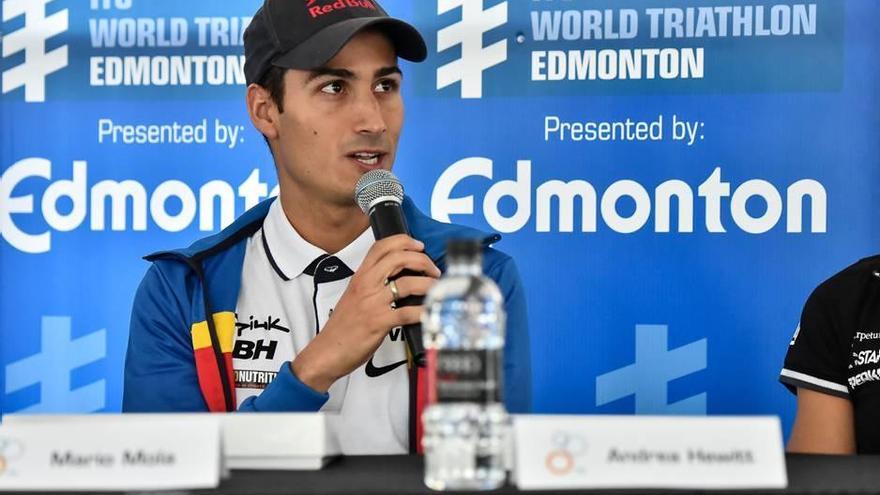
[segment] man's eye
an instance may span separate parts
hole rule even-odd
[[[334,81],[322,87],[321,91],[328,94],[338,94],[343,91],[343,87],[342,83],[338,81]]]
[[[379,81],[373,91],[380,92],[388,92],[393,91],[398,88],[398,83],[393,80],[383,80]]]

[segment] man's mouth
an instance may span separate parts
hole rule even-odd
[[[383,155],[383,153],[375,152],[357,152],[349,155],[356,160],[366,166],[375,166]]]

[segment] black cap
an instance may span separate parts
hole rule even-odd
[[[295,69],[312,69],[322,66],[335,56],[350,39],[366,28],[377,28],[387,35],[395,47],[399,57],[415,62],[422,62],[427,56],[427,49],[423,38],[415,28],[406,22],[390,17],[375,0],[265,0],[263,6],[258,10],[244,34],[245,60],[244,70],[247,84],[258,82],[271,66]]]

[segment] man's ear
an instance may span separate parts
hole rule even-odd
[[[254,83],[248,86],[246,95],[248,112],[251,121],[255,128],[270,140],[277,139],[278,135],[277,123],[279,114],[278,108],[272,99],[268,90]]]

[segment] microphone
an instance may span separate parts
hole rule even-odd
[[[362,211],[369,216],[372,229],[376,240],[380,240],[398,234],[410,234],[401,206],[404,195],[403,186],[394,174],[386,170],[378,169],[365,173],[356,184],[355,191],[355,199]],[[423,342],[421,325],[417,323],[403,326],[402,330],[407,347],[416,365],[420,367],[425,366],[425,351]],[[408,296],[397,301],[397,307],[422,305],[423,296]],[[404,276],[423,275],[406,268],[393,278],[396,279]]]

